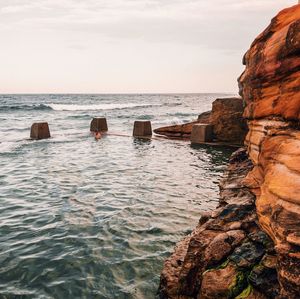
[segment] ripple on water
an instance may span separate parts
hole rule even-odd
[[[0,144],[0,223],[0,296],[6,298],[104,298],[154,298],[163,261],[173,249],[174,244],[196,224],[201,211],[214,209],[218,200],[218,183],[231,151],[222,148],[202,147],[192,147],[186,142],[163,140],[139,140],[128,137],[106,136],[99,143],[90,137],[88,120],[93,113],[76,111],[58,112],[44,109],[38,112],[18,111],[0,114],[7,128],[14,127],[14,120],[18,119],[18,129]],[[151,98],[156,103],[168,103],[167,107],[162,105],[125,110],[107,110],[104,115],[109,116],[109,126],[115,130],[131,134],[133,118],[144,113],[141,118],[162,122],[172,116],[182,120],[196,113],[187,107],[197,104],[200,98],[168,95]],[[40,141],[29,141],[25,128],[29,129],[38,116],[49,121],[53,138]],[[82,101],[82,96],[42,97],[50,103]],[[22,96],[22,100],[34,104],[35,96]],[[149,101],[149,96],[138,96],[138,101]],[[97,101],[98,96],[91,96],[90,101]],[[124,96],[124,101],[133,102],[128,96]],[[7,149],[3,143],[9,142]],[[181,113],[177,114],[179,104]]]

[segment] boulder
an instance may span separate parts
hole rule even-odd
[[[234,298],[242,292],[247,285],[247,280],[246,276],[243,272],[239,271],[237,267],[234,264],[230,263],[226,267],[219,269],[215,269],[206,271],[203,275],[202,281],[201,290],[197,298],[200,299],[206,299],[217,298],[221,299]]]
[[[213,125],[215,138],[219,141],[234,143],[238,144],[242,144],[247,133],[247,124],[243,117],[243,109],[244,111],[243,100],[240,98],[219,98],[214,101],[212,105],[212,111],[210,117],[210,124]]]

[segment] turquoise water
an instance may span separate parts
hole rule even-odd
[[[192,148],[188,142],[160,139],[142,140],[124,136],[108,135],[97,141],[89,134],[89,124],[93,116],[106,116],[110,132],[131,135],[134,119],[151,119],[154,128],[171,123],[185,122],[195,118],[201,112],[209,110],[212,101],[220,95],[207,94],[187,95],[13,95],[0,96],[0,250],[0,298],[154,298],[158,285],[164,259],[171,253],[175,244],[197,224],[200,212],[214,209],[218,202],[218,182],[232,150],[204,146]],[[28,140],[31,123],[42,120],[49,122],[52,138],[47,140],[33,141]]]

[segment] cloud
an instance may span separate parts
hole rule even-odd
[[[188,80],[196,83],[197,73],[201,74],[209,80],[212,70],[226,74],[234,82],[240,71],[241,58],[253,39],[267,26],[274,14],[283,8],[295,4],[297,0],[129,0],[0,0],[0,33],[2,44],[0,65],[7,65],[6,71],[13,74],[24,74],[29,61],[38,69],[36,65],[37,56],[44,68],[38,70],[55,74],[53,69],[66,65],[61,75],[68,76],[67,69],[77,66],[79,74],[83,69],[88,73],[88,67],[97,63],[106,75],[113,67],[117,74],[118,69],[115,65],[116,56],[123,58],[118,61],[119,65],[123,64],[126,75],[137,81],[148,76],[145,71],[153,68],[153,61],[159,61],[161,66],[153,76],[165,78],[177,75],[183,85],[190,86],[187,79],[181,79],[183,70],[188,70],[194,77]],[[134,66],[138,63],[142,70],[139,74],[130,73],[130,66]],[[175,69],[174,63],[181,71],[170,74],[168,70]],[[36,71],[31,77],[39,79],[40,72]],[[228,64],[232,64],[236,62],[232,69],[228,69]],[[0,75],[1,86],[1,74],[5,78],[3,66]],[[118,77],[116,81],[120,82],[124,79]],[[140,57],[137,63],[137,53]]]

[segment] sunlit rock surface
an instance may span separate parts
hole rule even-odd
[[[300,130],[300,4],[280,12],[272,21],[270,26],[256,39],[247,53],[244,60],[246,68],[239,80],[241,95],[247,104],[244,114],[249,123],[249,132],[246,138],[246,144],[249,155],[255,167],[244,181],[247,186],[256,189],[257,198],[256,204],[259,222],[264,231],[273,239],[278,257],[278,274],[281,287],[280,291],[282,298],[300,298]]]

